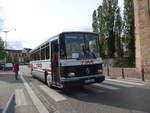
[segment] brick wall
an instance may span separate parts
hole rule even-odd
[[[122,77],[122,68],[114,67],[108,66],[110,67],[104,66],[103,67],[103,74],[106,76],[108,76],[108,67],[109,69],[109,76],[112,78]],[[136,70],[138,69],[134,68],[123,68],[124,72],[124,76],[126,77],[133,78],[142,79],[142,75],[140,70],[140,72]],[[150,74],[144,73],[145,77],[145,79],[146,79],[150,80]]]
[[[134,4],[135,20],[135,28],[136,44],[136,67],[139,72],[140,72],[141,68],[142,67],[143,67],[147,75],[148,78],[150,74],[150,14],[149,9],[148,0],[134,0]]]

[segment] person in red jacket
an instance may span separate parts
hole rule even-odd
[[[15,72],[15,77],[17,81],[18,79],[18,77],[19,65],[18,63],[14,63],[13,66],[13,72]]]

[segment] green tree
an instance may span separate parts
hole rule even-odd
[[[8,63],[12,63],[13,59],[12,61],[12,57],[7,55],[6,58],[6,62]]]
[[[97,16],[97,12],[98,11],[94,10],[93,15],[93,21],[92,25],[93,29],[93,32],[98,32],[98,25]]]
[[[13,61],[15,62],[19,62],[19,58],[15,56],[14,55]]]
[[[102,5],[99,6],[97,10],[94,10],[93,15],[93,24],[92,22],[93,32],[98,31],[99,35],[100,43],[100,52],[102,56],[103,57],[107,57],[111,58],[115,57],[115,53],[117,57],[122,57],[122,51],[123,51],[121,47],[122,28],[122,18],[120,13],[120,9],[118,5],[118,0],[103,0]]]
[[[25,58],[24,56],[24,62],[28,63],[29,61],[30,63],[30,57],[26,56]]]
[[[127,52],[126,50],[126,56],[128,59],[130,65],[134,65],[135,63],[135,39],[134,28],[135,30],[134,25],[134,7],[133,0],[124,0],[124,35]]]
[[[104,0],[103,3],[104,16],[105,22],[105,36],[107,40],[108,56],[109,57],[114,57],[115,51],[115,25],[116,13],[118,5],[118,0]]]
[[[6,55],[5,51],[4,50],[4,42],[0,37],[0,60],[4,59]]]
[[[6,55],[5,51],[4,50],[4,42],[1,38],[0,36],[0,60],[4,59]],[[2,28],[4,21],[4,20],[1,16],[0,18],[0,33],[3,29],[3,26]],[[0,13],[2,13],[2,8],[0,6]]]
[[[115,27],[115,43],[116,53],[117,57],[121,58],[123,53],[122,52],[121,42],[122,28],[122,18],[120,13],[120,9],[119,6],[116,12],[116,16]]]
[[[98,29],[99,33],[100,45],[100,53],[102,57],[105,57],[106,47],[107,49],[106,43],[104,42],[106,42],[105,39],[104,33],[105,29],[104,30],[105,26],[105,21],[103,17],[103,9],[102,5],[100,5],[97,10],[98,12]]]

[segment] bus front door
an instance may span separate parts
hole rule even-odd
[[[58,44],[58,40],[54,40],[56,41],[52,41],[51,44],[51,59],[52,63],[51,61],[52,67],[52,84],[55,85],[59,85],[59,79],[60,81],[59,76],[59,69],[58,56],[59,51]]]

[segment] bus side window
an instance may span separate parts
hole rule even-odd
[[[46,59],[50,59],[49,56],[50,58],[49,51],[49,44],[46,48]]]
[[[45,60],[45,48],[42,48],[41,51],[41,60]]]

